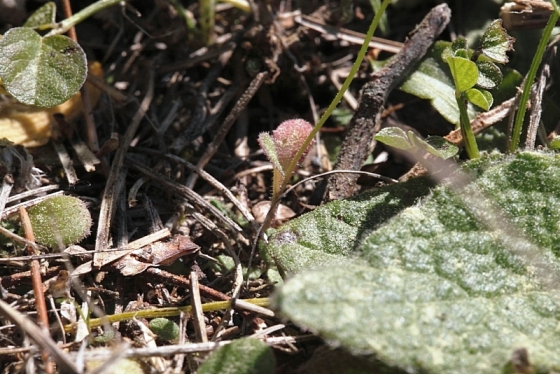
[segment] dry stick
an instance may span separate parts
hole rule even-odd
[[[549,45],[545,56],[544,56],[541,68],[540,73],[535,82],[531,94],[531,103],[530,107],[531,113],[529,119],[529,123],[525,145],[525,150],[533,150],[535,147],[536,137],[541,120],[542,110],[542,100],[546,85],[547,80],[550,79],[550,67],[553,59],[556,55],[556,45]]]
[[[234,35],[230,34],[226,34],[221,36],[216,40],[215,45],[224,44],[216,48],[210,49],[208,47],[204,47],[196,51],[183,60],[162,67],[157,70],[157,74],[163,74],[191,68],[191,67],[198,66],[203,62],[221,55],[228,51],[233,50],[237,47],[237,42],[233,41]]]
[[[7,199],[7,203],[10,203],[18,200],[22,200],[29,197],[36,195],[43,195],[47,192],[51,191],[52,190],[59,190],[60,186],[57,184],[52,184],[46,186],[40,187],[36,189],[28,190],[12,196]]]
[[[231,219],[225,215],[195,192],[187,187],[172,180],[147,168],[131,158],[128,158],[128,162],[132,164],[133,168],[139,171],[151,179],[157,181],[161,184],[160,188],[164,188],[172,190],[178,195],[186,199],[198,208],[205,210],[216,218],[230,231],[240,233],[244,233],[240,226]]]
[[[31,276],[36,308],[38,315],[38,319],[44,332],[48,334],[49,328],[49,321],[47,312],[46,303],[40,271],[40,265],[38,260],[32,260],[30,266]],[[31,242],[35,242],[35,239],[32,226],[27,211],[22,206],[19,210],[20,219],[26,239]],[[54,368],[53,363],[49,358],[49,352],[45,350],[42,354],[42,358],[46,373],[54,373]],[[29,255],[35,255],[34,251],[30,246],[27,250]]]
[[[334,167],[335,170],[359,170],[367,157],[372,151],[373,146],[372,139],[379,126],[383,106],[390,92],[403,81],[426,53],[434,41],[444,29],[450,20],[451,13],[449,7],[444,3],[433,8],[413,32],[399,53],[392,57],[388,64],[381,70],[373,74],[372,80],[364,85],[361,92],[360,104],[351,121],[340,151],[338,160]],[[323,199],[325,202],[352,196],[356,190],[356,183],[358,176],[353,174],[334,174],[328,181],[327,190]]]
[[[79,372],[71,357],[62,350],[56,344],[47,333],[4,301],[0,299],[0,314],[14,323],[18,328],[24,332],[41,347],[41,348],[54,356],[61,370],[59,371],[66,373],[77,373]]]
[[[58,191],[48,195],[41,196],[31,200],[22,202],[13,206],[6,208],[5,209],[0,219],[3,219],[12,215],[18,212],[20,207],[28,208],[37,204],[40,202],[55,196],[63,195],[65,191]]]
[[[230,190],[208,173],[202,169],[177,156],[170,154],[163,154],[150,148],[146,148],[138,147],[137,149],[139,152],[151,154],[159,156],[163,156],[186,167],[191,171],[196,173],[203,179],[223,194],[237,207],[240,212],[252,225],[256,231],[259,227],[250,211],[236,198]],[[128,199],[130,203],[135,201],[135,197],[139,189],[149,178],[145,177],[138,180],[130,190]],[[266,165],[266,170],[272,170],[272,165]],[[134,159],[130,158],[133,163]]]
[[[204,319],[204,314],[202,308],[202,303],[200,295],[198,276],[196,272],[192,271],[190,274],[190,288],[191,298],[192,314],[197,342],[207,342],[208,338],[206,329],[206,325]]]
[[[53,140],[52,143],[58,156],[61,163],[69,185],[72,186],[76,184],[79,180],[77,176],[76,172],[74,168],[72,158],[71,158],[63,144],[57,140]]]
[[[338,40],[343,40],[352,43],[360,45],[362,44],[366,35],[358,32],[325,24],[306,15],[298,15],[293,18],[295,22],[310,29],[312,29],[321,33],[331,35]],[[370,38],[369,47],[392,53],[397,53],[403,47],[403,43],[397,42],[382,38],[374,37]]]
[[[136,132],[141,121],[149,107],[153,98],[154,84],[154,73],[151,69],[148,80],[149,83],[147,92],[132,120],[123,138],[122,144],[118,149],[114,158],[104,192],[100,211],[97,235],[96,237],[95,250],[98,251],[107,249],[109,245],[109,231],[117,200],[124,185],[124,179],[121,175],[121,171],[125,155]],[[93,263],[94,267],[102,267],[105,263],[105,253],[95,253]]]
[[[6,203],[9,201],[9,196],[12,190],[15,183],[14,179],[12,175],[13,174],[6,174],[2,179],[2,185],[0,189],[0,220],[2,218]]]
[[[128,348],[124,357],[131,358],[153,357],[155,356],[162,357],[167,357],[179,354],[210,352],[234,342],[236,340],[227,340],[229,341],[198,343],[189,343],[182,345],[166,345],[153,348]],[[297,344],[306,341],[312,340],[316,341],[320,339],[314,335],[303,335],[294,337],[290,336],[268,337],[261,340],[265,343],[272,346],[291,344]],[[85,352],[85,356],[87,360],[96,361],[102,361],[112,356],[112,348],[100,348]],[[72,351],[70,354],[75,357],[77,353]]]
[[[228,132],[235,121],[248,104],[249,102],[256,93],[268,76],[268,72],[260,72],[255,77],[246,90],[236,103],[218,130],[214,138],[207,148],[205,152],[199,160],[196,166],[202,170],[217,151],[219,146],[223,141]],[[198,177],[198,174],[191,174],[186,183],[189,188],[193,188]]]
[[[187,290],[190,286],[190,281],[186,278],[180,275],[177,275],[158,268],[148,268],[145,272],[140,275],[149,276],[151,282],[156,280],[163,283],[180,287],[187,288]],[[231,298],[225,294],[210,287],[200,284],[199,285],[199,291],[209,298],[213,300],[224,301],[229,301]]]
[[[202,169],[192,164],[177,156],[169,154],[165,154],[164,156],[185,166],[190,170],[197,173],[202,178],[215,188],[221,192],[235,205],[240,212],[252,225],[255,230],[258,230],[258,225],[250,211],[236,198],[230,190],[208,173]]]

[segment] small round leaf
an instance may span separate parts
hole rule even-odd
[[[456,155],[459,151],[458,147],[441,137],[437,136],[433,136],[429,137],[425,140],[419,137],[413,132],[409,130],[408,135],[410,140],[413,145],[419,149],[431,154],[435,156],[443,159],[447,159]]]
[[[172,341],[178,338],[179,334],[179,326],[174,322],[168,319],[164,318],[155,318],[149,322],[149,328],[157,335],[161,338],[168,341]]]
[[[28,212],[37,244],[38,243],[53,248],[65,247],[80,241],[90,233],[90,228],[92,223],[91,216],[85,205],[80,199],[70,196],[56,196],[43,201],[29,209]]]
[[[425,139],[425,143],[429,145],[433,149],[437,152],[437,156],[441,157],[443,159],[447,159],[452,157],[458,154],[459,148],[455,145],[444,138],[439,136],[430,136]]]
[[[406,133],[401,129],[397,127],[388,127],[379,131],[375,136],[375,140],[387,145],[400,149],[404,150],[408,150],[412,148],[412,146],[408,139]]]
[[[9,29],[0,41],[0,76],[7,91],[15,98],[25,104],[43,107],[53,107],[63,103],[73,96],[83,84],[87,75],[87,67],[85,54],[79,45],[66,36],[58,35],[43,38],[31,28],[22,27]]]
[[[455,84],[456,90],[463,92],[471,88],[476,84],[478,77],[478,70],[476,64],[472,61],[466,58],[460,57],[451,57],[447,59]]]
[[[502,20],[499,19],[492,22],[488,27],[484,33],[481,40],[481,48],[484,55],[496,62],[504,64],[508,62],[509,60],[506,52],[513,50],[514,38],[507,34],[507,31],[502,26]]]
[[[25,27],[29,27],[33,28],[42,26],[46,25],[50,25],[54,24],[55,20],[56,10],[56,4],[52,1],[45,4],[36,10],[26,21],[23,26]]]
[[[467,98],[469,102],[485,110],[487,110],[492,106],[493,102],[493,97],[488,91],[476,89],[473,88],[466,91],[465,93]]]
[[[480,61],[476,62],[479,72],[477,83],[478,87],[486,89],[493,89],[500,85],[503,79],[502,73],[496,64],[492,62],[486,61]]]
[[[556,136],[550,141],[549,148],[552,149],[556,150],[560,149],[560,136]]]

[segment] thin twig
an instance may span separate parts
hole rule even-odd
[[[69,373],[77,373],[79,372],[71,357],[61,349],[43,329],[38,327],[34,323],[17,311],[7,303],[0,299],[0,313],[6,318],[10,320],[24,332],[44,350],[53,355],[62,372]]]
[[[191,298],[192,314],[197,342],[207,342],[208,338],[206,330],[206,325],[204,319],[204,315],[202,309],[202,305],[199,288],[198,276],[196,272],[192,271],[190,274],[190,288]]]
[[[360,105],[349,124],[346,136],[341,147],[338,160],[333,169],[341,170],[359,170],[366,158],[371,152],[373,147],[372,140],[375,133],[378,129],[381,115],[385,101],[389,94],[408,74],[416,65],[426,53],[432,44],[450,21],[451,12],[447,4],[444,3],[433,8],[415,29],[401,50],[380,70],[373,74],[371,81],[365,84],[361,92]],[[326,192],[323,201],[329,201],[352,196],[356,190],[356,182],[358,175],[345,174],[335,174],[329,179]]]
[[[39,321],[43,330],[48,334],[49,330],[49,322],[47,309],[40,269],[40,265],[38,260],[32,260],[30,266],[31,275],[33,290],[35,298],[35,305],[37,312]],[[33,230],[29,216],[25,208],[20,208],[19,213],[20,219],[24,234],[27,240],[31,242],[35,242]],[[48,351],[43,351],[42,358],[46,373],[54,373],[54,368],[53,364],[50,360]],[[33,249],[30,246],[27,250],[28,254],[33,255],[35,254]]]
[[[360,45],[362,44],[366,35],[365,34],[342,28],[338,28],[330,25],[325,24],[306,15],[296,15],[293,20],[307,28],[312,29],[321,33],[333,36],[334,39],[341,40]],[[369,48],[374,48],[393,53],[398,53],[403,46],[403,43],[393,41],[386,39],[376,37],[372,37],[369,43]]]

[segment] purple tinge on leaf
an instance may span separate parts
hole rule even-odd
[[[275,146],[279,162],[285,170],[292,161],[310,133],[313,129],[312,125],[308,122],[302,119],[291,119],[281,123],[275,131],[274,129],[272,136]],[[307,148],[298,162],[301,162],[310,149],[312,144],[310,144]]]

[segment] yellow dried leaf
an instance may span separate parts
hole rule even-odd
[[[11,99],[5,104],[0,102],[0,133],[2,138],[6,138],[16,144],[28,147],[36,147],[46,144],[50,139],[52,135],[52,125],[54,122],[53,114],[60,113],[64,115],[67,121],[71,121],[83,113],[81,98],[81,94],[77,93],[66,102],[53,108],[40,108],[19,103]],[[96,106],[101,92],[98,88],[87,82],[86,84],[90,97],[92,106]],[[94,62],[89,64],[89,72],[98,77],[102,77],[103,71],[100,62]],[[5,94],[4,88],[0,84],[0,94]]]

